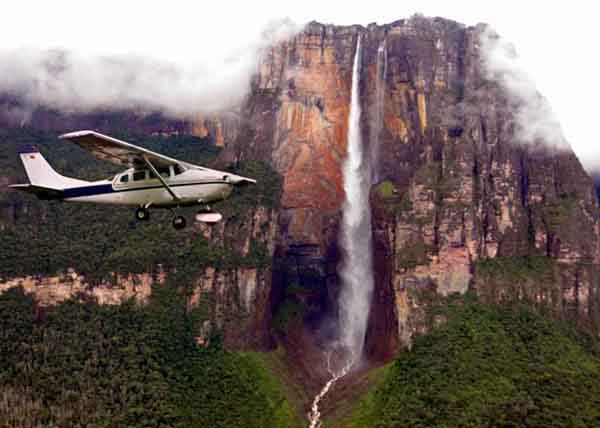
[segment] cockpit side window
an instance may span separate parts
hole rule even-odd
[[[129,174],[127,173],[121,176],[119,181],[122,183],[128,183],[129,179]]]
[[[186,170],[178,164],[175,164],[173,167],[174,175],[178,175],[184,172]]]
[[[165,168],[164,167],[162,168],[157,168],[157,172],[161,175],[161,177],[165,178],[165,179],[170,177],[170,172],[169,167]],[[153,171],[150,170],[149,172],[150,174],[150,178],[155,180],[156,176]]]
[[[146,171],[144,170],[140,171],[135,171],[133,174],[133,181],[138,181],[145,180],[146,178]]]

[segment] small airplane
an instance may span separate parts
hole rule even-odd
[[[228,198],[232,192],[234,186],[243,186],[256,183],[255,180],[222,171],[214,170],[174,159],[126,142],[89,130],[61,134],[60,139],[71,141],[92,153],[96,158],[109,161],[129,168],[111,178],[92,182],[66,177],[56,172],[34,146],[24,147],[20,152],[20,157],[31,184],[13,184],[11,188],[33,194],[43,200],[58,200],[68,202],[83,202],[105,204],[116,204],[136,206],[135,218],[140,221],[149,220],[149,208],[170,208],[174,214],[172,224],[175,229],[183,229],[186,225],[186,218],[176,214],[174,209],[181,206],[202,205],[201,210],[195,217],[198,222],[215,223],[222,219],[221,214],[213,212],[208,204]]]

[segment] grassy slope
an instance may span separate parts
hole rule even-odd
[[[513,310],[483,307],[467,299],[451,299],[444,311],[449,318],[448,325],[418,338],[411,350],[402,353],[394,363],[379,386],[365,396],[359,407],[348,421],[348,426],[365,428],[374,427],[600,427],[600,357],[597,352],[585,349],[568,330],[525,310]]]
[[[270,352],[255,353],[262,363],[273,376],[280,380],[281,389],[284,395],[290,404],[295,414],[302,415],[302,422],[299,426],[304,426],[305,404],[312,400],[312,396],[310,396],[298,378],[299,374],[296,370],[290,363],[289,359],[283,348],[280,347],[275,350]]]
[[[343,428],[348,426],[348,420],[356,409],[359,404],[367,397],[371,396],[373,390],[387,378],[387,374],[392,364],[388,364],[381,366],[359,373],[354,373],[348,378],[344,378],[332,388],[331,395],[326,396],[322,404],[322,408],[325,414],[323,418],[325,428]]]

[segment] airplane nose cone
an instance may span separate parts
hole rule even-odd
[[[251,179],[244,177],[233,175],[228,175],[225,181],[237,187],[247,186],[247,185],[256,183],[256,180]]]

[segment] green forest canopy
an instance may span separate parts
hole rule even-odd
[[[348,423],[354,428],[421,427],[425,428],[492,427],[600,427],[600,353],[585,336],[522,308],[484,307],[468,296],[451,298],[441,309],[443,316],[449,320],[446,325],[416,339],[411,350],[402,353],[389,369],[384,379],[376,389],[367,395]]]
[[[302,426],[302,420],[294,412],[281,392],[280,383],[267,372],[258,354],[232,352],[221,348],[218,336],[212,337],[209,348],[199,348],[194,341],[194,332],[198,330],[197,313],[186,311],[184,290],[172,282],[155,288],[148,306],[140,307],[131,302],[116,306],[99,306],[95,302],[81,303],[69,301],[45,312],[37,310],[32,298],[24,294],[21,288],[12,289],[0,296],[0,426],[13,428],[44,427],[228,427],[284,428]]]

